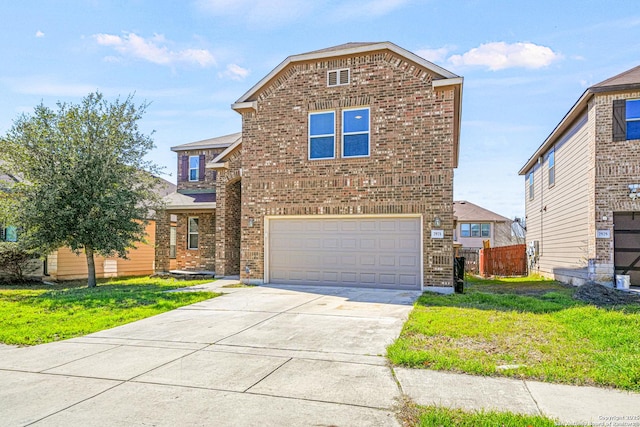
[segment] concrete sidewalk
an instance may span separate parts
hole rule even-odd
[[[62,426],[199,425],[268,426],[275,425],[398,426],[393,407],[404,393],[420,404],[438,404],[474,409],[494,409],[536,414],[541,413],[569,422],[603,421],[598,417],[639,415],[640,395],[587,387],[574,387],[496,378],[486,378],[431,371],[389,367],[385,358],[386,348],[397,336],[419,292],[336,288],[270,286],[247,288],[223,288],[234,281],[220,280],[197,288],[221,291],[226,295],[129,324],[75,339],[27,348],[0,347],[0,425]]]

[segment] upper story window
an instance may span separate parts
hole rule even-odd
[[[612,127],[613,131],[613,141],[621,141],[635,139],[640,139],[640,99],[634,99],[630,100],[613,100],[613,123]]]
[[[350,80],[350,69],[339,69],[337,70],[332,70],[328,71],[327,78],[327,86],[334,86],[345,85],[349,84]]]
[[[549,187],[553,186],[555,183],[555,147],[549,151],[548,158],[548,173]]]
[[[460,231],[461,237],[490,237],[490,223],[461,223],[460,227]]]
[[[626,100],[626,113],[625,117],[626,121],[626,134],[627,140],[634,139],[640,139],[640,99],[636,100]]]
[[[343,157],[360,157],[369,156],[370,152],[369,141],[370,127],[369,112],[369,108],[358,108],[360,109],[344,110],[342,123],[343,129],[342,142],[343,140],[342,149]]]
[[[200,161],[199,156],[189,156],[189,181],[198,181],[199,179]]]
[[[180,155],[179,162],[179,169],[180,173],[178,179],[179,182],[188,182],[203,181],[205,180],[206,164],[206,158],[204,154],[196,155],[185,155]]]
[[[331,159],[335,158],[335,112],[331,111],[330,112],[310,113],[309,116],[309,160],[326,159]]]
[[[534,178],[533,171],[529,173],[528,180],[529,198],[531,201],[534,197]]]

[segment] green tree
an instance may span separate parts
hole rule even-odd
[[[149,104],[135,105],[132,96],[109,103],[100,92],[88,94],[79,104],[58,102],[56,111],[41,104],[36,107],[32,115],[21,115],[0,142],[2,147],[0,168],[20,179],[9,192],[13,209],[12,216],[15,224],[21,227],[21,238],[27,240],[27,246],[37,248],[42,254],[66,246],[77,252],[85,250],[88,269],[88,287],[96,286],[94,255],[126,257],[128,249],[134,247],[135,242],[144,241],[146,220],[151,209],[158,207],[159,196],[153,191],[157,183],[158,166],[143,158],[154,146],[151,136],[143,134],[138,127],[138,123]]]

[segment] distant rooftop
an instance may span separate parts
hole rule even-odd
[[[462,201],[454,201],[453,209],[454,211],[454,215],[459,222],[466,221],[489,221],[508,222],[512,221],[508,218],[486,209],[473,203],[464,200]]]
[[[231,145],[241,138],[241,132],[231,134],[222,136],[193,142],[171,147],[171,150],[176,152],[181,151],[198,149],[221,148],[225,148]]]

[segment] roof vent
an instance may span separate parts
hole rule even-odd
[[[338,70],[332,70],[328,71],[327,82],[327,86],[334,86],[345,85],[349,84],[350,80],[350,69],[340,69]]]

